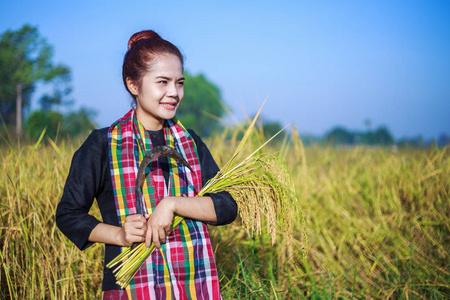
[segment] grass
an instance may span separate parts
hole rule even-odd
[[[349,149],[340,149],[314,146],[304,150],[304,157],[296,156],[291,145],[286,158],[291,171],[299,203],[292,208],[302,208],[307,230],[307,258],[303,259],[301,238],[302,222],[301,217],[294,223],[294,254],[284,261],[278,257],[287,251],[281,242],[273,247],[262,239],[259,248],[265,250],[265,258],[245,257],[247,261],[255,262],[250,268],[257,278],[271,279],[270,274],[275,274],[275,291],[270,298],[295,299],[299,297],[323,299],[334,298],[391,298],[444,299],[450,296],[449,264],[450,210],[449,200],[450,182],[450,162],[447,149],[432,148],[427,150],[409,149],[394,152],[390,149],[376,149],[360,147]],[[225,232],[229,237],[230,248],[234,249],[243,242],[233,242],[233,237],[240,231],[238,226],[218,229],[224,232],[219,239],[223,241]],[[236,283],[228,286],[238,286],[237,271],[231,269],[226,278]],[[232,258],[219,256],[220,265],[227,265]],[[227,299],[236,296],[235,291],[227,290],[225,294]],[[265,290],[269,293],[273,289],[266,284]],[[267,298],[261,294],[253,298]]]
[[[58,230],[55,223],[55,209],[61,195],[74,147],[64,143],[54,148],[50,145],[31,145],[9,148],[2,147],[0,159],[1,165],[0,196],[2,200],[0,204],[1,231],[0,246],[2,262],[0,299],[38,299],[99,298],[101,293],[99,289],[102,273],[101,269],[102,261],[95,258],[103,256],[103,250],[101,246],[94,246],[91,250],[83,252],[78,251]],[[99,216],[98,209],[94,209],[94,213]]]
[[[245,230],[240,219],[230,225],[211,229],[211,237],[214,245],[224,299],[446,299],[450,297],[450,165],[449,148],[412,149],[370,148],[365,147],[337,148],[322,146],[303,147],[299,138],[294,134],[292,139],[283,141],[273,149],[264,149],[262,154],[277,151],[270,167],[278,172],[290,172],[293,182],[285,182],[295,194],[290,203],[270,213],[275,214],[279,223],[289,214],[291,228],[277,227],[275,244],[272,244],[271,225],[263,222],[258,233]],[[0,252],[1,256],[0,287],[0,299],[100,299],[103,262],[103,247],[97,244],[82,253],[62,235],[56,227],[54,213],[62,192],[72,156],[80,142],[71,141],[52,142],[45,139],[39,144],[17,145],[0,144]],[[225,164],[238,144],[236,136],[225,133],[209,140],[208,145],[219,165]],[[248,142],[261,145],[262,134],[250,138]],[[93,214],[99,217],[98,207],[93,207]]]

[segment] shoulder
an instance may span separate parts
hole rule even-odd
[[[81,146],[77,149],[73,155],[71,167],[71,172],[75,174],[80,174],[86,178],[91,178],[91,181],[95,181],[92,178],[101,178],[102,174],[106,174],[105,169],[108,165],[109,160],[108,155],[108,128],[103,128],[101,129],[93,130]]]
[[[97,129],[93,130],[88,137],[86,141],[87,142],[99,144],[106,143],[108,142],[108,127],[104,127],[106,128]]]
[[[93,130],[86,140],[87,143],[97,145],[103,145],[108,143],[108,127],[104,127],[106,128],[97,129]]]
[[[195,132],[193,129],[187,129],[187,130],[189,133],[194,139],[194,140],[196,139],[200,139],[200,138]]]
[[[188,129],[188,131],[191,135],[196,145],[197,150],[199,157],[200,162],[203,166],[209,170],[213,170],[214,173],[218,171],[217,166],[215,162],[209,149],[202,139],[191,129]],[[216,174],[215,173],[212,175],[214,176]]]
[[[207,148],[205,144],[201,138],[197,135],[193,129],[187,129],[187,130],[193,139],[198,149],[199,150],[205,148]]]
[[[78,150],[77,152],[88,153],[93,153],[91,152],[98,153],[98,154],[102,153],[108,149],[108,128],[100,128],[102,129],[97,129],[92,131],[88,137],[82,145]]]

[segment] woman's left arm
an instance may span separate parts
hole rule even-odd
[[[235,201],[228,192],[206,194],[202,197],[166,197],[158,204],[150,216],[148,216],[146,239],[146,244],[148,248],[153,240],[156,247],[160,249],[160,244],[170,232],[173,218],[175,214],[188,218],[199,220],[212,225],[223,225],[228,224],[235,220],[237,213],[237,205]],[[194,131],[190,130],[189,131],[197,146],[200,163],[202,167],[202,180],[203,186],[209,180],[215,176],[219,169],[206,145]]]
[[[225,191],[217,193],[207,193],[203,195],[211,198],[214,208],[216,217],[216,221],[205,221],[207,224],[216,226],[229,224],[234,221],[237,215],[237,206],[236,202],[228,192]],[[193,138],[197,146],[198,153],[202,171],[202,184],[204,185],[212,178],[216,175],[219,169],[211,153],[208,148],[199,136],[194,131],[189,129],[189,132]]]
[[[175,197],[171,196],[165,198],[157,205],[155,209],[149,217],[147,224],[146,245],[148,249],[152,241],[159,250],[160,246],[160,242],[165,240],[166,236],[170,234],[170,228],[175,214],[185,217],[205,222],[216,222],[217,218],[214,205],[211,197]]]

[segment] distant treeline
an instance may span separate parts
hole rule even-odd
[[[322,137],[312,137],[310,136],[304,137],[311,142],[317,142],[335,145],[360,145],[383,146],[397,145],[403,147],[427,147],[433,144],[440,146],[450,145],[450,136],[446,134],[441,134],[438,139],[428,140],[419,135],[415,137],[404,137],[396,140],[386,126],[381,126],[373,130],[369,129],[365,131],[360,131],[356,130],[352,131],[340,126],[338,126],[329,131]]]
[[[450,145],[450,135],[443,133],[436,139],[425,139],[419,135],[414,137],[395,139],[388,128],[385,126],[381,126],[375,129],[368,129],[364,131],[358,130],[350,130],[341,126],[336,126],[322,136],[304,134],[300,134],[302,140],[305,145],[318,144],[340,146],[371,145],[369,146],[394,146],[394,145],[402,147],[428,147],[433,144],[443,147],[443,146]],[[282,127],[280,123],[271,121],[273,122],[263,122],[262,127],[267,138],[272,136],[278,132]]]

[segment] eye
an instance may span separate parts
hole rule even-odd
[[[181,81],[177,83],[179,84],[177,85],[184,86],[184,81]]]
[[[167,84],[167,80],[162,80],[158,81],[158,83],[163,84]]]

